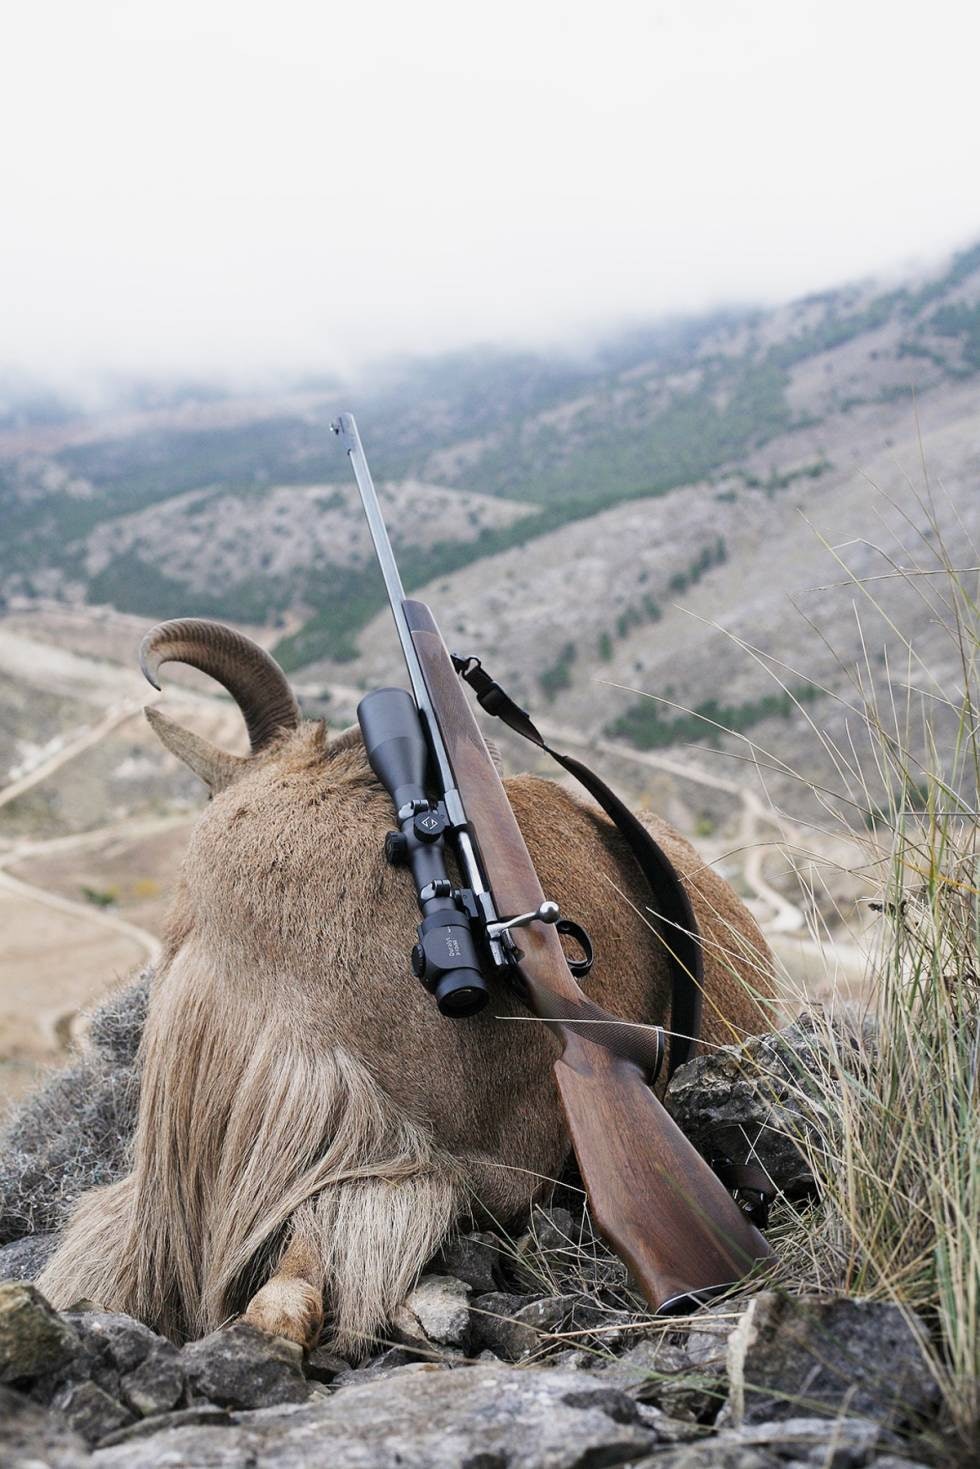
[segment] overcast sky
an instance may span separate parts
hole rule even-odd
[[[389,350],[424,351],[481,340],[554,343],[628,320],[734,300],[777,299],[935,256],[980,235],[978,9],[962,1],[642,0],[397,0],[262,0],[23,0],[6,5],[0,32],[0,360],[63,376],[93,368],[282,370],[283,366],[345,368]]]

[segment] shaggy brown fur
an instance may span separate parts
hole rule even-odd
[[[499,984],[486,1011],[465,1021],[446,1020],[408,971],[407,956],[418,918],[410,875],[384,864],[381,843],[391,824],[390,800],[372,774],[356,731],[327,744],[322,725],[305,723],[250,760],[211,762],[213,795],[190,840],[143,1040],[140,1112],[130,1176],[82,1198],[62,1245],[38,1284],[58,1306],[84,1296],[135,1315],[178,1341],[211,1329],[235,1314],[307,1344],[315,1340],[325,1299],[336,1348],[357,1352],[381,1327],[457,1219],[475,1210],[505,1221],[519,1216],[558,1174],[568,1149],[551,1072],[558,1042]],[[599,1004],[624,1017],[655,1023],[669,1018],[669,978],[662,947],[644,916],[650,900],[626,847],[606,818],[549,781],[522,775],[506,785],[545,891],[594,935],[598,958],[586,990]],[[763,938],[736,895],[674,830],[654,818],[649,824],[688,885],[706,949],[705,1040],[716,1044],[768,1026],[755,994],[769,994],[769,961]],[[179,730],[155,719],[165,743],[189,756]],[[190,763],[208,779],[208,754],[195,737]]]

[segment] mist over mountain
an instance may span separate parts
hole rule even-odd
[[[405,678],[350,470],[328,425],[340,409],[356,412],[407,585],[430,603],[453,650],[478,655],[559,746],[584,752],[625,797],[672,821],[743,894],[788,970],[820,995],[827,968],[808,924],[834,935],[836,963],[859,986],[866,972],[861,947],[881,881],[863,839],[876,810],[921,801],[913,767],[897,773],[868,744],[868,706],[915,751],[928,721],[933,738],[954,749],[960,661],[944,567],[960,568],[962,596],[976,595],[980,529],[980,244],[909,280],[858,283],[772,309],[731,309],[617,331],[577,352],[485,348],[386,362],[348,382],[307,374],[249,383],[147,375],[90,381],[81,394],[11,373],[0,378],[0,870],[13,996],[0,1057],[0,1093],[28,1086],[37,1066],[62,1054],[60,1016],[102,994],[108,980],[155,954],[172,882],[203,796],[195,776],[161,747],[141,713],[153,696],[136,668],[139,638],[159,618],[209,616],[244,626],[285,664],[306,713],[344,728],[364,690]],[[168,667],[162,702],[167,714],[228,750],[245,748],[240,713],[202,674]],[[490,729],[507,766],[556,775],[548,757]],[[65,974],[70,953],[71,999],[51,1010]]]
[[[9,615],[24,617],[35,607],[105,608],[148,621],[175,616],[212,616],[262,629],[286,668],[301,678],[353,685],[399,672],[383,611],[383,594],[351,480],[328,425],[340,409],[355,409],[386,508],[407,588],[423,591],[457,637],[495,657],[522,695],[561,719],[653,749],[713,737],[703,717],[740,730],[797,720],[802,671],[788,690],[704,627],[713,622],[751,643],[770,641],[783,659],[792,643],[786,597],[833,578],[834,565],[808,521],[835,543],[856,537],[843,559],[855,575],[875,572],[875,554],[858,544],[886,523],[900,548],[902,519],[926,533],[911,482],[923,452],[941,473],[951,532],[961,546],[975,521],[980,450],[976,398],[980,365],[980,250],[978,246],[907,282],[853,284],[775,309],[734,309],[635,327],[575,354],[483,348],[387,362],[355,383],[306,376],[248,391],[191,379],[115,381],[88,412],[39,383],[7,376],[0,384],[0,596]],[[597,701],[597,680],[665,695],[681,712],[606,690]],[[817,651],[811,671],[838,689],[840,678]],[[848,620],[825,595],[821,618],[834,628]],[[886,498],[901,504],[893,513],[876,504],[871,476]]]

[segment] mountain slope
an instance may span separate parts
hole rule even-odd
[[[405,583],[433,600],[453,636],[492,650],[520,693],[564,719],[659,747],[699,733],[682,710],[630,709],[624,695],[596,692],[596,678],[637,685],[754,730],[792,707],[756,664],[744,667],[677,604],[754,642],[789,638],[785,598],[792,589],[832,578],[834,565],[797,512],[802,508],[835,540],[873,534],[878,523],[863,465],[902,506],[891,518],[922,535],[928,528],[906,480],[918,472],[917,421],[947,485],[949,531],[965,545],[974,525],[977,431],[974,401],[980,378],[980,251],[979,245],[928,276],[885,289],[866,282],[768,311],[725,312],[624,334],[577,358],[479,351],[386,367],[352,396],[333,382],[288,384],[278,393],[242,398],[194,384],[155,392],[136,384],[120,409],[82,418],[35,390],[19,408],[12,388],[0,417],[1,595],[16,608],[42,597],[105,605],[144,616],[207,615],[280,628],[277,654],[288,668],[350,685],[392,670],[382,590],[329,419],[353,403],[389,510]],[[855,645],[842,610],[822,605],[820,614],[851,658]],[[881,558],[851,551],[853,567],[875,570]],[[929,639],[931,619],[910,605]]]

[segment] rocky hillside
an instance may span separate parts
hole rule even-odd
[[[485,654],[529,702],[559,723],[654,750],[711,737],[710,720],[766,741],[790,735],[789,760],[807,759],[807,713],[839,736],[849,668],[863,656],[880,663],[882,635],[904,618],[930,664],[952,660],[919,595],[921,586],[893,576],[946,538],[953,561],[974,566],[980,459],[980,245],[928,275],[886,287],[866,282],[768,311],[725,312],[619,336],[578,357],[476,352],[390,366],[356,387],[310,381],[248,399],[196,384],[126,385],[115,409],[82,416],[50,396],[7,381],[0,404],[0,495],[6,532],[0,551],[0,595],[15,613],[51,598],[143,616],[210,615],[273,629],[279,658],[308,682],[358,687],[397,670],[377,577],[345,465],[327,426],[338,408],[356,407],[409,587],[425,590],[452,640]],[[888,574],[885,619],[866,605],[863,634],[854,622],[854,588],[814,593],[814,586]],[[761,647],[782,661],[781,685],[740,643]],[[639,702],[603,684],[655,693],[670,703]]]

